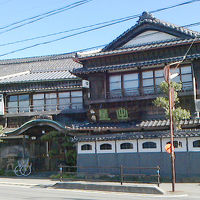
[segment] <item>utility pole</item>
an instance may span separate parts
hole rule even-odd
[[[171,150],[171,165],[172,181],[172,192],[176,191],[175,190],[175,162],[174,145],[174,128],[173,115],[174,99],[174,88],[171,87],[170,70],[170,65],[166,65],[168,66],[165,66],[164,71],[165,76],[165,80],[168,84],[169,92],[169,107],[170,123],[170,134]]]

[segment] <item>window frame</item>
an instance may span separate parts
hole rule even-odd
[[[91,151],[92,149],[92,145],[90,144],[82,144],[81,147],[81,151]],[[85,147],[87,148],[84,148]],[[88,147],[89,147],[89,148],[88,149]]]
[[[115,149],[116,151],[115,146],[115,141],[97,141],[96,146],[97,144],[97,153],[101,154],[102,153],[115,153]],[[113,149],[109,149],[101,150],[100,147],[102,144],[110,144],[112,148]]]
[[[129,150],[134,148],[133,145],[133,143],[127,142],[123,142],[125,143],[121,143],[120,146],[120,150]],[[123,147],[123,148],[122,149],[122,147]],[[125,148],[124,149],[124,147],[125,147]]]
[[[199,140],[200,140],[200,137],[188,137],[188,151],[195,152],[196,151],[200,151],[200,147],[193,147],[193,142]]]
[[[157,144],[155,142],[151,141],[147,141],[142,143],[142,148],[145,149],[156,149],[157,148]],[[152,146],[152,147],[151,148],[151,146]]]
[[[6,112],[10,114],[22,113],[26,112],[30,112],[30,94],[15,94],[13,95],[9,95],[6,99]],[[24,99],[19,100],[21,99],[19,98],[23,96],[28,96],[28,99],[22,100]],[[10,100],[8,99],[12,97],[16,97],[15,101],[11,100],[13,101],[8,101]],[[16,103],[16,106],[9,106],[9,103],[13,103],[11,102]],[[10,112],[9,109],[14,109],[15,107],[16,111],[17,112]],[[24,107],[23,102],[28,102],[28,106],[26,106]],[[28,111],[24,111],[24,108],[29,108],[28,109]],[[22,111],[19,110],[23,109],[22,110]],[[22,102],[22,106],[21,104]]]
[[[186,152],[187,150],[187,143],[186,138],[182,137],[184,138],[176,138],[178,137],[174,138],[174,141],[177,141],[182,143],[182,147],[177,148],[176,147],[174,151],[177,152]],[[162,151],[165,152],[166,152],[165,147],[168,142],[170,142],[170,138],[163,138],[162,141]]]
[[[104,143],[100,145],[100,150],[106,151],[104,150],[108,151],[106,150],[112,150],[112,144],[106,143]],[[109,147],[110,148],[105,148],[105,147]],[[102,149],[102,147],[103,147],[103,148]]]
[[[141,152],[161,152],[161,143],[160,138],[153,139],[153,138],[151,139],[138,139],[138,151]],[[156,148],[143,148],[143,143],[147,143],[145,142],[151,142],[156,143]]]
[[[140,82],[139,73],[137,70],[136,72],[132,72],[119,74],[120,73],[114,74],[110,74],[108,78],[108,89],[111,97],[134,96],[139,94]],[[125,82],[129,82],[132,81],[137,82],[137,87],[135,87],[125,88]],[[111,90],[111,83],[116,83],[119,82],[120,87],[116,89]],[[132,75],[133,73],[133,78],[135,75],[138,77],[136,78],[125,80],[125,76],[127,76]],[[109,81],[114,77],[119,77],[119,80],[114,82]]]
[[[77,153],[80,154],[94,154],[96,151],[96,143],[94,142],[78,142],[77,147]],[[81,147],[86,144],[87,145],[91,145],[92,147],[92,149],[90,150],[82,150]]]
[[[200,148],[200,138],[199,140],[195,140],[192,142],[193,146],[193,148]],[[199,143],[198,146],[194,146],[194,145],[197,141]]]

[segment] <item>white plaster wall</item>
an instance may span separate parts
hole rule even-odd
[[[78,142],[78,154],[86,154],[95,153],[95,142]],[[85,144],[89,144],[92,145],[92,150],[81,150],[81,146]]]
[[[176,148],[175,147],[175,152],[182,152],[187,151],[187,149],[186,138],[174,138],[174,141],[178,141],[182,142],[182,147]],[[162,140],[162,151],[165,152],[166,152],[165,148],[166,144],[170,141],[170,138],[165,138],[163,139]]]
[[[133,152],[137,152],[137,141],[135,140],[118,140],[120,141],[116,141],[116,149],[117,147],[116,152],[119,153],[124,153]],[[133,145],[133,149],[120,149],[120,145],[123,143],[132,143]]]
[[[123,46],[123,47],[127,47],[139,44],[142,44],[152,42],[160,41],[165,40],[177,38],[174,36],[163,32],[153,31],[147,31],[145,32],[144,32],[140,34],[128,42],[124,45]]]
[[[139,152],[160,152],[161,150],[160,143],[160,139],[139,139],[138,142],[138,148]],[[144,142],[155,142],[156,143],[156,147],[158,148],[143,149],[142,146],[142,145]]]
[[[115,153],[115,141],[97,141],[96,145],[97,149],[97,153]],[[103,144],[111,144],[112,145],[112,149],[110,150],[100,150],[100,145],[102,145]]]
[[[188,140],[188,151],[200,151],[200,148],[194,148],[193,146],[193,142],[197,140],[200,140],[200,137],[189,137]]]

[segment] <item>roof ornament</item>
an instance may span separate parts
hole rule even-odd
[[[144,11],[141,16],[140,16],[138,21],[136,22],[140,23],[144,21],[145,20],[153,20],[157,18],[153,17],[153,15],[145,11]]]

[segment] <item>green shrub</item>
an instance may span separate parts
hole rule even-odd
[[[16,176],[13,170],[7,170],[9,171],[5,171],[5,176]]]
[[[6,175],[5,174],[5,170],[4,169],[0,169],[0,176]]]

